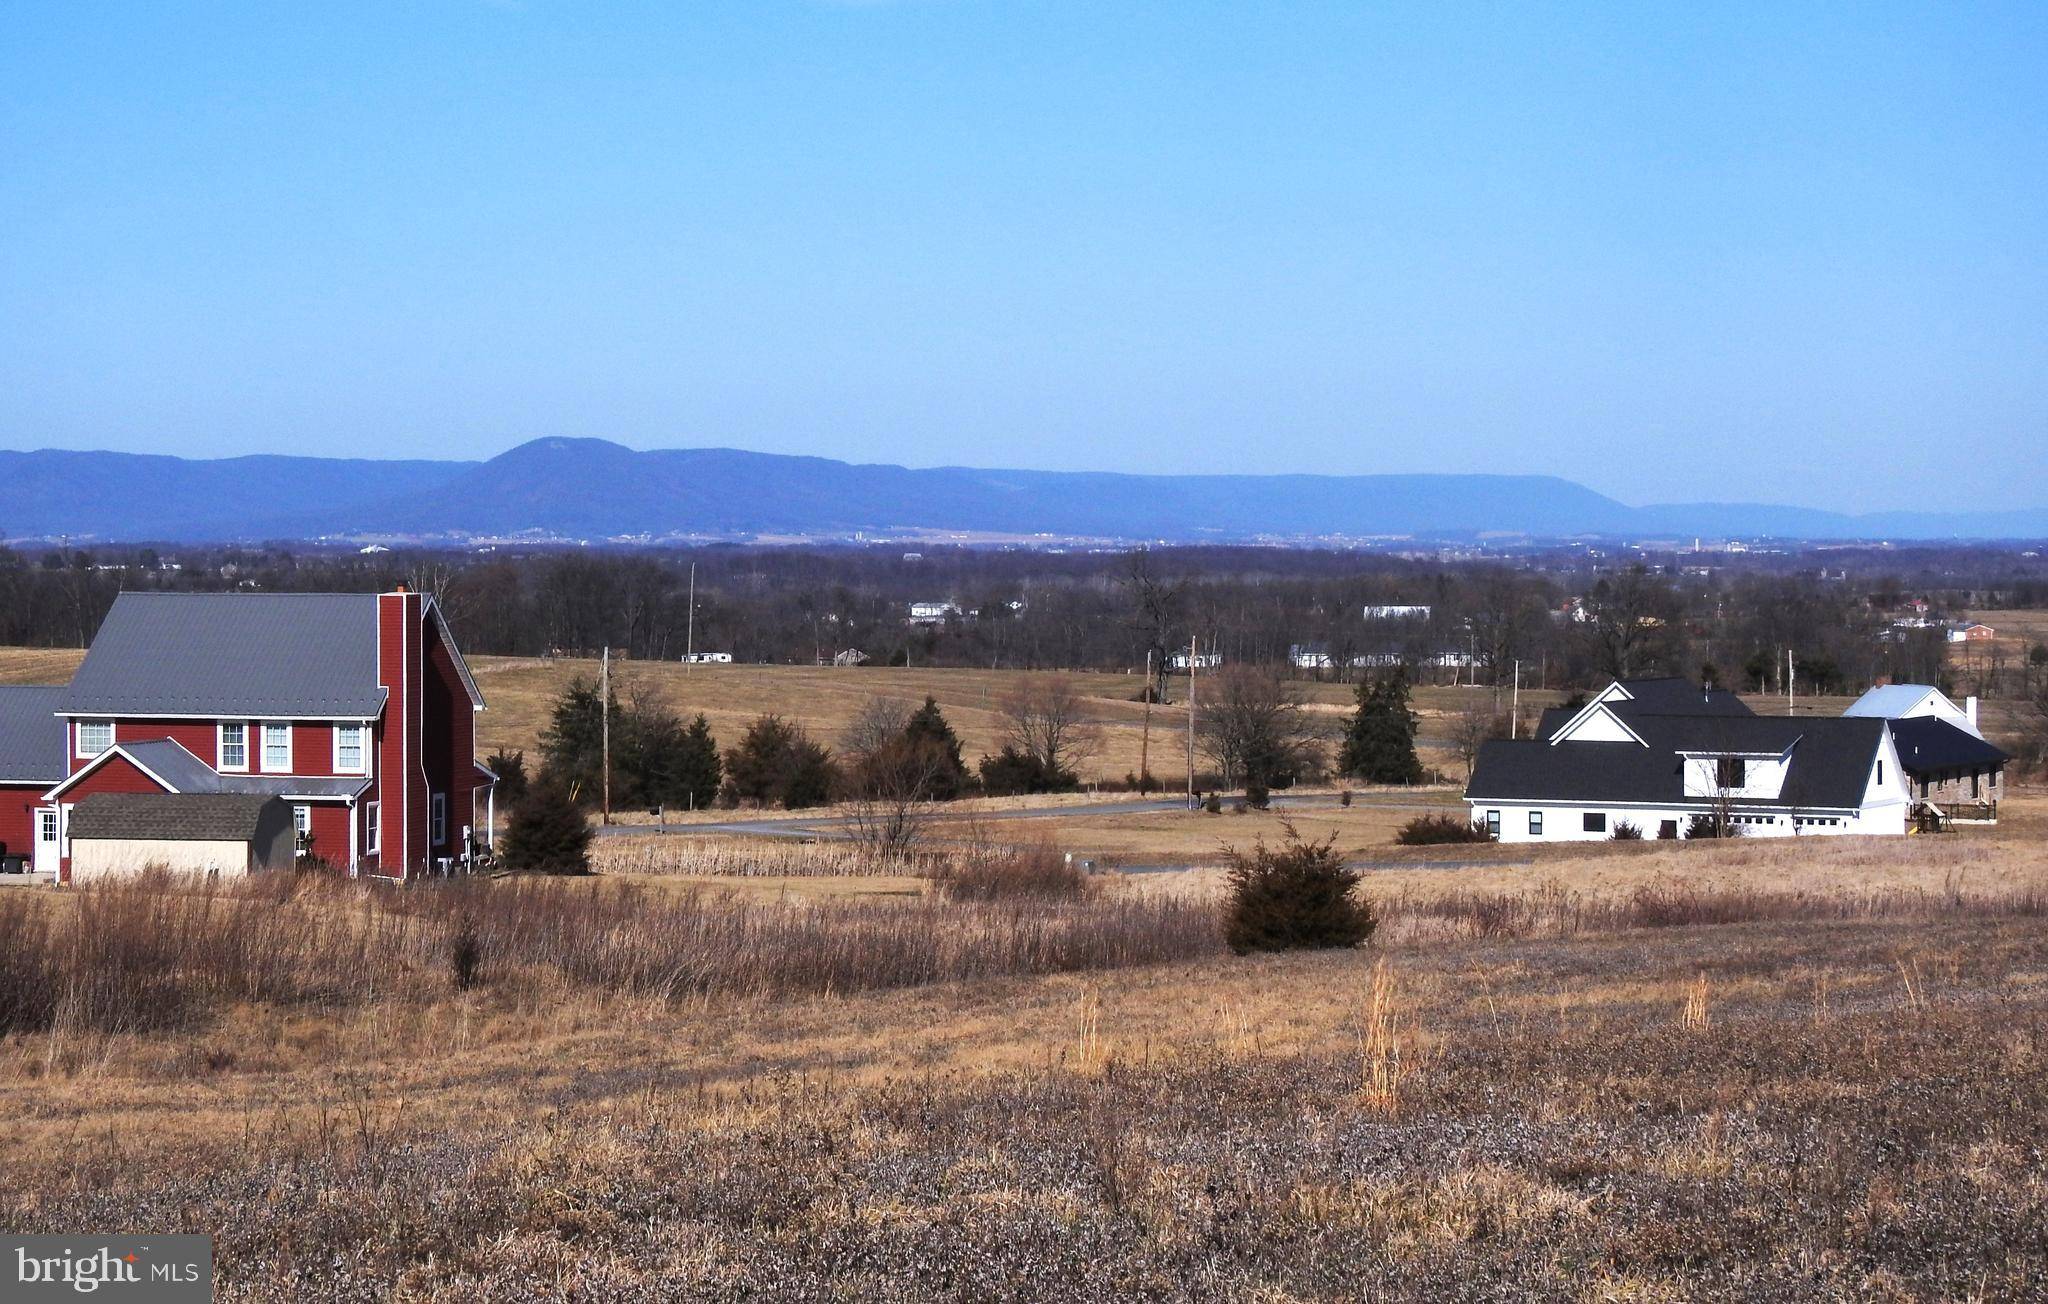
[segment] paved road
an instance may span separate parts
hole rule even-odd
[[[621,823],[599,828],[600,836],[639,835],[662,832],[689,836],[728,835],[807,838],[842,838],[850,836],[846,817],[822,813],[812,816],[789,816],[740,819],[710,823],[662,825],[650,823]],[[1180,812],[1186,809],[1184,795],[1167,798],[1123,799],[1082,804],[954,814],[941,808],[936,814],[948,820],[1004,821]],[[1278,795],[1272,798],[1273,807],[1288,809],[1337,808],[1340,800],[1335,795]],[[1387,801],[1354,796],[1354,805],[1383,809],[1431,812],[1447,809],[1444,805],[1409,801]]]

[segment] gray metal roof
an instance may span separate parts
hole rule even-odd
[[[236,794],[96,794],[80,801],[70,815],[68,831],[73,840],[141,839],[183,841],[250,841],[257,837],[266,821],[275,826],[283,805],[274,798]]]
[[[1786,780],[1778,798],[1740,798],[1742,807],[1854,809],[1860,807],[1887,723],[1877,719],[1762,717],[1750,715],[1678,716],[1639,714],[1628,720],[1648,746],[1627,742],[1493,741],[1482,745],[1466,793],[1467,798],[1504,801],[1609,802],[1683,807],[1703,804],[1705,799],[1684,796],[1684,754],[1766,754],[1790,751]]]
[[[1918,778],[1946,772],[1993,768],[2003,764],[2010,758],[2003,750],[1944,719],[1932,717],[1915,717],[1890,721],[1890,727],[1901,764],[1908,773]]]
[[[385,694],[378,681],[376,594],[193,594],[123,593],[115,601],[59,708],[67,713],[371,719],[380,712]]]
[[[158,739],[145,741],[120,743],[107,754],[121,754],[170,786],[177,794],[233,794],[286,797],[341,798],[353,796],[368,788],[370,781],[367,776],[269,776],[219,773],[174,740]]]
[[[1842,713],[1850,717],[1899,718],[1918,706],[1931,695],[1948,700],[1936,687],[1920,684],[1896,683],[1874,687],[1867,691]]]
[[[67,689],[60,686],[6,686],[0,686],[0,783],[54,783],[65,776],[67,766],[64,722],[56,715]]]

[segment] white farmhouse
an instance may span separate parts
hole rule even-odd
[[[1817,718],[1757,716],[1732,693],[1701,688],[1681,679],[1616,681],[1581,708],[1547,710],[1534,739],[1488,742],[1480,751],[1465,797],[1473,816],[1504,842],[1605,840],[1626,823],[1648,838],[1681,838],[1696,817],[1725,822],[1742,836],[1787,836],[1813,834],[1903,834],[1915,803],[1888,719],[1872,716]]]

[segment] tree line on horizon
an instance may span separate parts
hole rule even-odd
[[[934,549],[918,554],[854,548],[341,553],[317,549],[0,549],[0,644],[83,647],[120,590],[374,591],[409,582],[441,602],[467,653],[588,656],[607,646],[632,659],[673,660],[688,650],[726,652],[742,663],[823,664],[855,650],[869,663],[1028,669],[1165,670],[1190,644],[1229,663],[1348,679],[1397,663],[1417,682],[1511,683],[1518,663],[1525,682],[1566,689],[1595,687],[1608,676],[1680,674],[1750,691],[1781,691],[1789,651],[1803,692],[1852,693],[1884,679],[1959,686],[1939,629],[1891,629],[1890,614],[1916,595],[1953,614],[1972,607],[2048,607],[2048,563],[2001,549],[1844,550],[1717,559],[1722,568],[1704,576],[1683,573],[1698,555],[1608,556],[1583,548],[1538,551],[1510,559],[1436,560],[1357,552],[1228,548],[1077,552]],[[2033,696],[2048,687],[2048,660],[1993,647],[1968,672],[1967,689],[1988,696]],[[959,613],[927,627],[906,619],[912,601],[952,602]],[[1428,606],[1424,620],[1367,621],[1365,607]],[[1295,644],[1318,647],[1329,668],[1302,672],[1288,657]]]

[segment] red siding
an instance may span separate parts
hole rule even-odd
[[[51,785],[37,784],[25,786],[0,786],[0,849],[7,854],[34,855],[34,810],[40,803],[41,794]]]
[[[461,854],[463,828],[474,826],[478,820],[472,797],[477,782],[474,766],[474,710],[456,663],[457,652],[440,636],[436,625],[429,621],[423,633],[425,649],[423,744],[428,780],[432,790],[446,795],[447,815],[444,841],[435,847],[435,856],[455,856]]]
[[[155,793],[167,790],[123,756],[115,756],[102,764],[90,774],[62,793],[58,799],[62,804],[72,805],[96,793]]]
[[[120,718],[115,721],[114,738],[117,743],[172,739],[210,766],[217,765],[217,736],[215,724],[209,721],[180,721],[139,718]],[[94,758],[77,758],[75,738],[67,749],[73,753],[68,773],[75,773],[89,765]]]
[[[421,643],[423,611],[419,594],[401,592],[378,595],[378,647],[379,679],[389,693],[380,735],[378,769],[383,828],[379,870],[397,877],[428,862],[428,790],[421,747],[423,686]]]
[[[311,855],[345,871],[349,862],[350,844],[349,830],[352,808],[342,803],[310,803],[312,842]]]

